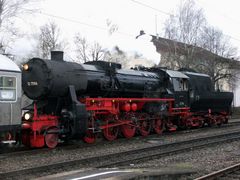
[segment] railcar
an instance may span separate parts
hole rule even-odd
[[[229,114],[229,106],[232,100],[232,93],[227,93],[227,97],[217,93],[216,99],[222,99],[222,103],[228,102],[226,107],[222,107],[220,111],[215,111],[213,106],[206,105],[206,97],[202,94],[192,93],[194,88],[194,79],[201,79],[203,75],[189,75],[189,72],[174,71],[160,68],[149,68],[126,70],[122,69],[120,64],[100,61],[90,62],[83,64],[63,61],[63,52],[52,52],[51,60],[47,60],[39,58],[34,58],[28,61],[23,67],[22,85],[24,93],[35,102],[26,108],[28,111],[23,115],[22,132],[22,143],[31,147],[42,147],[46,145],[51,148],[55,147],[58,143],[59,139],[65,141],[72,138],[82,139],[88,143],[93,143],[98,136],[103,136],[108,140],[112,141],[121,135],[126,138],[130,138],[137,134],[144,136],[153,133],[161,134],[163,130],[174,131],[179,127],[183,128],[198,127],[202,126],[206,123],[211,124],[220,124],[226,121]],[[196,106],[197,103],[204,104],[204,108],[200,110],[196,109],[203,106]],[[208,92],[215,93],[212,89]]]
[[[10,59],[4,55],[0,55],[0,65],[1,63],[0,70],[0,141],[1,143],[5,143],[15,141],[16,137],[16,134],[18,134],[20,130],[21,126],[21,94],[22,96],[21,89],[21,71],[17,65]]]

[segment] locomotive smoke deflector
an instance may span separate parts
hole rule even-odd
[[[62,51],[51,51],[51,60],[58,61],[63,61],[64,52]]]

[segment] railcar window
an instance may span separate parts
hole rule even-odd
[[[16,77],[0,76],[0,101],[15,101],[16,99]]]

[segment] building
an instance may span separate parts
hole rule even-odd
[[[174,69],[177,70],[183,68],[191,69],[195,71],[208,74],[211,78],[215,86],[215,89],[218,89],[222,91],[240,92],[240,87],[238,87],[240,67],[240,62],[236,60],[223,57],[213,53],[205,49],[200,47],[179,42],[168,39],[162,38],[163,37],[152,36],[152,41],[156,48],[156,51],[161,54],[161,60],[158,66],[166,67],[170,69]],[[240,101],[236,92],[234,101],[236,105],[240,105]]]

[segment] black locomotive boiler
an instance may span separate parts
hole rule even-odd
[[[58,144],[58,139],[80,138],[89,143],[93,143],[98,136],[102,134],[107,140],[114,140],[120,134],[127,138],[131,138],[137,133],[143,136],[147,136],[151,132],[161,134],[164,129],[171,131],[176,130],[177,127],[188,127],[201,126],[206,123],[211,124],[220,124],[226,121],[230,111],[233,94],[229,93],[214,92],[210,82],[199,85],[201,79],[211,80],[208,76],[201,74],[168,70],[159,68],[146,68],[135,70],[126,70],[122,69],[120,64],[101,61],[89,62],[82,64],[63,61],[63,52],[52,52],[51,60],[46,60],[38,58],[33,58],[23,66],[22,79],[23,92],[35,102],[27,108],[29,111],[24,114],[22,128],[22,139],[24,144],[33,147],[41,147],[45,145],[52,148]],[[206,86],[205,91],[198,91],[198,87]],[[224,105],[219,107],[219,103]],[[217,109],[214,109],[216,104]]]

